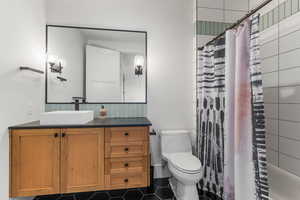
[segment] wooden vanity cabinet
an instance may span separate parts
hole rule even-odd
[[[116,127],[114,128],[78,128],[56,129],[36,129],[10,130],[10,197],[16,197],[31,196],[51,194],[68,193],[117,189],[123,189],[137,187],[148,187],[150,182],[149,173],[150,169],[149,156],[149,127]]]
[[[35,130],[14,130],[10,137],[10,196],[13,197],[29,196],[60,193],[60,129],[37,129]]]
[[[150,181],[150,177],[149,148],[149,137],[148,135],[149,131],[148,127],[116,127],[114,128],[107,128],[105,135],[105,186],[110,189],[129,188],[145,187],[149,186]]]
[[[104,187],[104,128],[93,129],[89,128],[82,128],[80,129],[63,129],[62,135],[61,152],[61,193],[71,193],[76,192],[91,191],[102,190]]]

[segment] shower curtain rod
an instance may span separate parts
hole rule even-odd
[[[244,20],[248,18],[259,10],[261,9],[272,1],[274,0],[267,0],[261,4],[254,9],[252,10],[247,14],[229,27],[225,29],[226,30],[208,42],[203,46],[198,48],[198,50],[203,50],[203,48],[207,45],[208,45],[214,41],[218,39],[224,35],[225,35],[226,31],[232,29],[241,24]]]

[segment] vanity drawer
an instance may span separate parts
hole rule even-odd
[[[115,174],[138,173],[142,173],[147,172],[147,170],[148,162],[147,164],[148,158],[146,157],[134,157],[130,158],[114,158],[106,159],[105,162],[105,174]]]
[[[134,173],[130,174],[123,174],[111,175],[107,175],[106,178],[105,183],[106,187],[108,187],[112,189],[119,188],[132,188],[143,187],[147,187],[148,180],[147,177],[147,173],[137,174],[138,173]]]
[[[115,143],[123,142],[140,141],[148,141],[148,127],[117,127],[113,128],[106,128],[105,131],[105,138],[106,142]]]
[[[144,156],[148,155],[148,142],[146,141],[138,141],[140,142],[136,142],[118,143],[106,143],[105,146],[105,157],[108,158],[118,158],[135,157]]]

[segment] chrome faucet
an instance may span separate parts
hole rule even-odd
[[[75,102],[73,102],[75,106],[75,111],[79,111],[80,109],[80,100],[82,100],[81,104],[82,103],[85,103],[86,99],[85,97],[72,97],[72,100]]]

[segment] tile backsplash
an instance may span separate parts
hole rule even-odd
[[[115,117],[113,118],[120,117],[125,117],[123,118],[130,117],[146,117],[147,115],[147,104],[81,104],[80,106],[80,110],[93,110],[96,118],[97,116],[98,118],[101,106],[104,105],[105,107],[108,111],[108,117]],[[46,112],[52,111],[69,110],[74,110],[74,105],[72,104],[46,104],[45,109]]]

